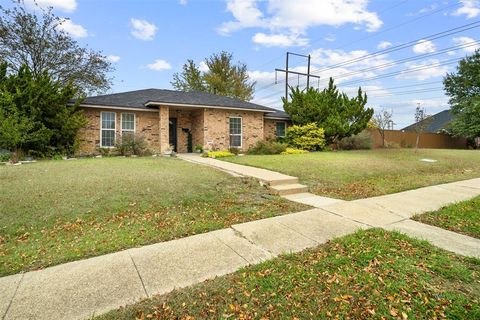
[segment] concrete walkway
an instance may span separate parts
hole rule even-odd
[[[467,199],[480,194],[480,178],[465,181],[418,189],[397,194],[354,201],[321,204],[321,208],[235,225],[229,228],[172,241],[165,242],[60,265],[37,271],[0,278],[0,314],[3,319],[84,319],[154,295],[166,293],[174,289],[187,286],[233,272],[244,266],[259,263],[283,253],[299,251],[316,246],[334,238],[351,233],[361,228],[380,227],[390,230],[399,230],[413,236],[426,239],[443,248],[457,253],[480,258],[480,240],[422,224],[409,219],[413,214],[435,209],[446,204]]]

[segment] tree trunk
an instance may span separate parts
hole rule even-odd
[[[415,152],[419,151],[418,150],[419,143],[420,133],[417,133],[416,141]]]

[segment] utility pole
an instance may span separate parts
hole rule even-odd
[[[285,72],[285,98],[288,103],[288,90],[289,86],[288,83],[289,73],[293,74],[305,76],[307,77],[307,91],[310,86],[310,77],[320,79],[320,76],[313,75],[310,73],[311,57],[310,55],[304,55],[291,52],[287,52],[286,55],[286,64],[285,69],[280,69],[276,68],[275,71],[275,78],[277,78],[277,72]],[[304,73],[292,71],[289,70],[289,55],[299,56],[300,57],[307,58],[308,64],[307,69],[307,73]]]

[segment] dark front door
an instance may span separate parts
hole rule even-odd
[[[169,118],[169,143],[172,147],[173,146],[175,152],[177,152],[177,119],[175,118]]]

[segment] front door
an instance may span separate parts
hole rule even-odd
[[[177,152],[177,119],[175,118],[169,118],[169,143],[172,147],[173,146],[175,152]]]

